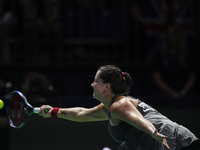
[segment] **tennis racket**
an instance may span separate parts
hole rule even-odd
[[[40,108],[38,107],[33,108],[28,102],[26,98],[21,92],[17,91],[14,91],[10,93],[8,99],[7,112],[7,116],[9,121],[9,125],[14,128],[20,128],[24,126],[27,121],[29,117],[30,116],[35,113],[37,114],[40,110]],[[46,109],[45,108],[45,113],[46,113],[50,110]]]

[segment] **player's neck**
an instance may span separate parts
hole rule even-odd
[[[112,99],[115,95],[116,94],[107,94],[102,101],[102,102],[107,109],[108,111],[110,108],[110,107]]]

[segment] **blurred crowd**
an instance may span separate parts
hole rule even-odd
[[[67,0],[0,0],[0,29],[2,34],[0,34],[1,60],[1,66],[5,65],[14,66],[26,66],[33,65],[38,66],[47,65],[52,66],[56,64],[62,66],[73,67],[76,66],[76,69],[83,70],[92,66],[97,66],[105,64],[114,64],[129,69],[131,73],[135,66],[146,67],[149,71],[150,77],[148,78],[158,91],[162,91],[174,98],[179,98],[188,93],[198,80],[198,47],[195,46],[195,33],[194,26],[195,22],[192,7],[194,8],[192,1],[184,0],[165,0],[161,1],[151,0],[124,0]],[[152,93],[145,84],[150,82],[146,82],[140,87],[147,90],[138,90],[139,92],[144,91],[147,93]],[[99,38],[101,40],[94,40]],[[112,39],[111,41],[106,39]]]
[[[173,97],[180,97],[181,94],[188,92],[198,78],[197,70],[199,53],[195,43],[194,19],[194,13],[192,13],[192,1],[184,0],[165,0],[161,1],[151,0],[124,0],[126,1],[118,0],[51,0],[0,0],[0,28],[1,32],[0,37],[0,45],[1,49],[0,53],[1,59],[0,65],[18,66],[26,66],[33,65],[38,66],[47,65],[52,66],[56,64],[61,66],[74,67],[81,70],[91,66],[98,66],[104,64],[115,64],[130,69],[136,65],[141,67],[145,66],[153,72],[153,82]],[[180,74],[189,75],[188,82],[188,84],[182,85],[182,89],[178,89],[173,85],[176,89],[173,90],[165,85],[161,73],[168,77],[168,81],[174,82],[175,78],[172,81],[166,73],[175,73],[168,70],[175,70],[180,73],[175,77],[183,81],[183,75],[180,79]]]
[[[77,48],[76,54],[74,54],[70,48],[74,45],[72,41],[70,46],[64,49],[65,38],[75,38],[96,37],[101,36],[107,37],[113,33],[112,37],[117,34],[117,30],[121,30],[119,25],[117,25],[123,18],[119,19],[121,9],[116,7],[124,7],[127,2],[125,1],[107,1],[103,0],[101,1],[79,0],[72,1],[72,0],[67,1],[61,0],[1,0],[0,11],[0,29],[6,33],[1,34],[2,43],[0,45],[3,49],[1,52],[1,57],[2,59],[1,64],[11,64],[16,60],[26,64],[47,64],[52,63],[59,64],[63,63],[63,55],[65,50],[72,55],[81,55],[83,53]],[[111,15],[115,16],[116,22],[112,19]],[[112,26],[118,29],[112,30]],[[101,21],[107,23],[100,23]]]
[[[86,66],[94,64],[98,65],[103,62],[124,64],[125,66],[128,62],[143,64],[151,58],[154,46],[158,39],[162,37],[167,27],[172,24],[184,29],[188,37],[190,44],[190,48],[195,49],[191,46],[194,39],[194,15],[191,10],[193,6],[191,0],[170,0],[166,1],[146,0],[123,0],[67,0],[69,1],[61,0],[0,0],[0,29],[1,65],[14,65],[17,63],[21,65],[61,65],[75,66],[81,65]],[[124,53],[120,54],[122,50]],[[121,62],[118,61],[120,58]]]

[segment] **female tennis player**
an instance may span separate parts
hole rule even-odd
[[[138,99],[127,95],[131,86],[132,80],[128,72],[122,72],[118,67],[111,65],[106,65],[99,68],[95,76],[94,81],[91,85],[94,90],[93,97],[101,102],[99,105],[89,109],[80,107],[68,108],[62,108],[52,107],[47,105],[43,105],[40,109],[39,115],[45,118],[50,117],[56,117],[80,122],[99,121],[108,120],[108,127],[110,135],[118,142],[120,143],[119,150],[163,150],[167,149],[176,150],[194,150],[200,147],[198,144],[199,142],[197,137],[190,131],[186,128],[172,121],[166,117],[150,106]],[[45,107],[49,109],[49,112],[45,114],[44,111]]]

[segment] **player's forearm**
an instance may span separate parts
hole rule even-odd
[[[66,119],[68,120],[80,122],[84,122],[89,121],[85,114],[86,108],[76,107],[74,108],[62,108],[58,110],[57,115],[58,118]]]
[[[166,140],[167,136],[160,133],[158,131],[154,126],[154,125],[147,120],[142,118],[140,118],[137,120],[137,124],[136,127],[140,130],[150,135],[151,136],[157,141],[163,144],[166,148],[170,149],[170,147],[168,145]]]
[[[150,135],[154,135],[153,134],[155,131],[156,130],[152,123],[151,123],[145,119],[141,118],[137,118],[139,119],[135,120],[134,127],[135,127],[140,130]]]
[[[54,108],[48,105],[44,105],[40,107],[40,111],[38,113],[39,115],[44,117],[45,118],[53,117],[66,119],[68,120],[80,122],[98,121],[101,121],[108,120],[108,111],[105,111],[105,108],[103,104],[101,104],[92,108],[75,107],[71,108],[64,108],[54,107]],[[45,112],[46,108],[48,110],[49,110],[46,114]]]

